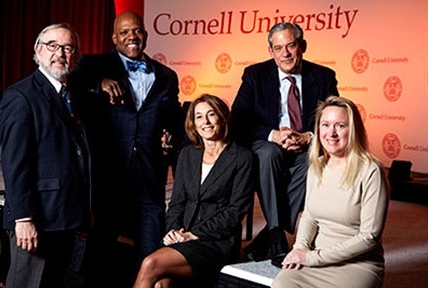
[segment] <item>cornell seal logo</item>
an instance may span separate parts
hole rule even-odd
[[[152,58],[157,61],[165,65],[167,65],[167,60],[164,54],[160,53],[157,53],[153,55]]]
[[[382,149],[386,156],[387,156],[392,159],[398,157],[400,153],[401,147],[400,141],[396,135],[392,133],[388,133],[383,137],[382,142]]]
[[[369,63],[369,56],[367,52],[363,49],[359,49],[353,54],[351,62],[352,67],[353,71],[359,74],[360,74],[366,71],[368,67]]]
[[[224,74],[230,71],[230,70],[232,66],[232,60],[229,54],[225,53],[221,53],[216,59],[215,62],[215,66],[218,72]]]
[[[190,95],[194,93],[196,88],[196,81],[194,77],[190,76],[185,76],[181,79],[180,86],[180,90],[186,95]]]
[[[397,100],[400,98],[402,91],[402,85],[401,81],[398,77],[394,76],[390,76],[385,82],[383,88],[384,95],[387,100],[393,102]]]
[[[366,120],[366,111],[364,107],[360,104],[356,104],[356,105],[361,116],[363,122],[367,121]]]

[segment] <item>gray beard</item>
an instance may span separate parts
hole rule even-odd
[[[54,71],[49,67],[47,70],[50,76],[59,81],[64,80],[68,76],[70,72],[68,68],[66,68],[60,71]]]

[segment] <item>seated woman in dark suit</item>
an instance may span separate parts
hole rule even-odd
[[[180,153],[177,165],[173,189],[172,198],[167,211],[167,232],[163,240],[164,246],[145,258],[140,268],[134,287],[143,288],[152,288],[157,283],[162,285],[157,287],[181,287],[176,283],[190,277],[197,282],[203,281],[203,287],[209,287],[214,283],[213,275],[217,274],[224,265],[238,261],[240,250],[242,229],[241,222],[249,208],[253,194],[252,155],[250,151],[238,146],[229,140],[229,126],[230,112],[228,106],[219,98],[215,96],[204,94],[192,102],[188,110],[185,125],[186,132],[193,145],[187,145]]]

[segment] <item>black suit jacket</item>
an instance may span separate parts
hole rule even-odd
[[[237,138],[238,143],[248,145],[256,140],[267,140],[269,134],[272,129],[279,130],[279,120],[278,115],[280,99],[280,85],[278,72],[278,68],[274,60],[271,59],[264,62],[252,65],[245,68],[242,78],[242,83],[232,106],[232,127],[234,134]],[[327,96],[334,95],[339,95],[337,88],[337,81],[335,77],[335,73],[332,69],[303,60],[302,67],[302,94],[303,108],[302,113],[303,127],[303,131],[313,131],[314,121],[314,112],[319,101],[325,100]]]
[[[1,158],[6,193],[4,213],[4,227],[13,231],[16,219],[32,216],[38,229],[46,231],[54,231],[78,228],[88,215],[90,194],[89,188],[90,172],[85,140],[81,138],[80,134],[83,130],[78,131],[52,85],[40,71],[36,70],[32,75],[11,86],[4,91],[0,104],[0,139],[2,147]]]
[[[183,228],[198,236],[200,241],[203,241],[228,259],[233,259],[239,251],[242,230],[241,222],[249,208],[254,191],[253,180],[252,161],[253,157],[250,151],[231,142],[225,149],[217,160],[203,183],[201,185],[201,176],[203,149],[198,149],[191,145],[186,146],[181,152],[179,156],[171,201],[167,213],[167,230]]]
[[[71,86],[83,95],[78,101],[79,112],[87,129],[93,157],[94,175],[94,205],[98,215],[109,218],[106,223],[114,223],[121,214],[127,215],[137,198],[143,195],[159,205],[165,202],[165,188],[162,158],[161,136],[163,129],[168,130],[177,141],[176,145],[180,145],[184,135],[183,115],[178,97],[178,78],[176,73],[166,66],[145,56],[148,65],[155,75],[155,80],[140,110],[136,110],[131,92],[132,86],[128,79],[128,74],[116,50],[109,54],[83,55],[80,59],[70,78]],[[101,80],[107,78],[118,81],[125,92],[124,97],[125,103],[111,105],[107,94],[101,90]],[[128,181],[131,163],[137,163],[142,171],[138,176],[139,180],[134,183]],[[131,186],[138,190],[132,197],[128,190]],[[123,221],[119,226],[126,225],[127,220],[125,216]]]

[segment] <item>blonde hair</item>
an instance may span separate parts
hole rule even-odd
[[[322,177],[323,171],[326,166],[330,156],[322,146],[320,141],[319,132],[320,119],[325,109],[332,106],[343,108],[347,113],[349,125],[348,142],[348,146],[346,150],[347,160],[347,168],[341,180],[341,188],[348,188],[352,186],[356,179],[361,168],[365,162],[376,162],[381,168],[382,166],[379,160],[370,152],[367,134],[362,118],[356,105],[350,100],[344,97],[330,96],[318,105],[315,115],[314,140],[309,150],[309,163],[319,181],[319,185],[322,181]]]

